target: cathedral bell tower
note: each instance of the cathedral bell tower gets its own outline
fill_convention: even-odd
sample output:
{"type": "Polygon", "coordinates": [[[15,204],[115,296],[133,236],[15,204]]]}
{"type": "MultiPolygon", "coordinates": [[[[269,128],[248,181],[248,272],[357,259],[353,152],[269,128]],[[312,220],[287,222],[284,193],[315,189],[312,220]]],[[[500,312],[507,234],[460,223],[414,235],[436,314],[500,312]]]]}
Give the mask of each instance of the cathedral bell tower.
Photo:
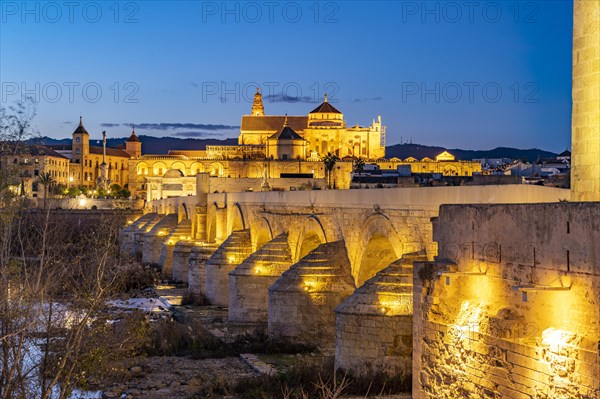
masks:
{"type": "Polygon", "coordinates": [[[253,100],[252,110],[251,114],[254,116],[265,116],[263,103],[262,99],[262,95],[259,88],[257,86],[256,92],[254,96],[254,102],[253,100]]]}

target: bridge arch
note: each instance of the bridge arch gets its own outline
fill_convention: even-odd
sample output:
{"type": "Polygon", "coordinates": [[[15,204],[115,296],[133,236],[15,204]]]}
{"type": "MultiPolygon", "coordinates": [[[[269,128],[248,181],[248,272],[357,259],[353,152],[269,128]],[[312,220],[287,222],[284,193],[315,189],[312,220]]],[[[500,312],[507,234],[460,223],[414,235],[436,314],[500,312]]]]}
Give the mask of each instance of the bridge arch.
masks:
{"type": "Polygon", "coordinates": [[[178,223],[180,223],[185,220],[190,220],[188,211],[187,207],[185,203],[181,203],[183,204],[180,204],[177,211],[178,215],[178,223]]]}
{"type": "Polygon", "coordinates": [[[364,222],[359,237],[357,248],[356,255],[352,264],[352,272],[357,287],[361,286],[367,280],[396,260],[402,257],[403,253],[403,248],[402,241],[393,226],[389,218],[385,215],[381,213],[371,214],[364,222]]]}
{"type": "Polygon", "coordinates": [[[246,227],[246,225],[241,207],[238,203],[234,204],[230,214],[230,221],[228,227],[228,232],[232,233],[231,232],[239,230],[244,230],[246,227]]]}
{"type": "Polygon", "coordinates": [[[206,228],[206,236],[207,242],[212,243],[216,242],[217,220],[217,203],[212,203],[214,204],[210,205],[207,211],[206,228]]]}
{"type": "Polygon", "coordinates": [[[328,242],[325,231],[321,222],[316,216],[312,215],[305,219],[299,232],[296,246],[294,254],[294,260],[298,261],[320,245],[324,243],[328,242]]]}
{"type": "Polygon", "coordinates": [[[259,249],[265,244],[273,239],[273,232],[270,224],[268,220],[263,216],[258,223],[258,227],[256,231],[255,250],[259,249]]]}

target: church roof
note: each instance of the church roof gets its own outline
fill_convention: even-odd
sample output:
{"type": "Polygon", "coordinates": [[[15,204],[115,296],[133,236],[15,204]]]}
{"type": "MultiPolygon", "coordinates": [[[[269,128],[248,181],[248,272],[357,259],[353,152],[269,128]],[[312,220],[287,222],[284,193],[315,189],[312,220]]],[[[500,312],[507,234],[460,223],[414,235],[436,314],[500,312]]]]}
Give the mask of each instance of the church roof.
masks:
{"type": "Polygon", "coordinates": [[[287,124],[287,119],[284,123],[284,126],[282,130],[277,133],[276,133],[269,137],[269,139],[286,140],[300,140],[304,141],[304,138],[303,138],[297,133],[287,124]]]}
{"type": "MultiPolygon", "coordinates": [[[[264,116],[243,115],[240,130],[243,131],[257,131],[276,132],[280,130],[285,121],[286,116],[276,116],[272,115],[264,116]]],[[[307,128],[308,122],[308,116],[288,116],[287,118],[289,127],[296,131],[302,131],[307,128]]]]}
{"type": "Polygon", "coordinates": [[[78,126],[74,132],[73,134],[79,133],[80,134],[88,134],[87,130],[84,127],[82,121],[82,117],[80,117],[80,121],[78,126]]]}
{"type": "Polygon", "coordinates": [[[321,104],[316,108],[310,112],[310,114],[317,113],[334,113],[341,114],[341,112],[331,105],[328,101],[327,95],[325,95],[323,103],[321,104]]]}

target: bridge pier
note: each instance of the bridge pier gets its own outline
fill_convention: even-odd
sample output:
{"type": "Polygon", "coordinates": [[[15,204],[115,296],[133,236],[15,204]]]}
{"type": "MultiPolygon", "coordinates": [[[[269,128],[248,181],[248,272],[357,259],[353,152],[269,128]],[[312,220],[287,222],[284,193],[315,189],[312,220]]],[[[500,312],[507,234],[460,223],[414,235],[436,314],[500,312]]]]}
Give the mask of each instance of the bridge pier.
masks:
{"type": "Polygon", "coordinates": [[[191,250],[188,260],[188,290],[194,294],[199,295],[206,295],[206,263],[217,249],[219,245],[215,244],[205,244],[201,245],[195,245],[191,250]]]}
{"type": "Polygon", "coordinates": [[[242,322],[266,323],[268,319],[268,288],[293,264],[287,234],[281,234],[262,246],[262,247],[252,254],[231,272],[229,274],[229,300],[228,315],[229,321],[242,322]]]}
{"type": "Polygon", "coordinates": [[[142,253],[142,264],[159,265],[162,249],[162,244],[170,233],[177,225],[177,214],[170,214],[163,217],[151,230],[144,234],[142,253]]]}
{"type": "Polygon", "coordinates": [[[173,250],[173,262],[172,279],[177,282],[188,283],[188,279],[189,263],[190,257],[192,250],[197,244],[193,241],[182,240],[177,242],[173,250]]]}
{"type": "Polygon", "coordinates": [[[251,238],[249,229],[233,231],[229,237],[221,244],[206,263],[206,297],[211,304],[221,306],[228,306],[228,286],[229,273],[233,270],[249,256],[252,252],[251,238]]]}
{"type": "Polygon", "coordinates": [[[144,225],[153,219],[157,216],[155,213],[148,213],[140,217],[127,226],[123,227],[120,232],[120,248],[121,252],[134,256],[135,254],[135,232],[137,231],[144,225]]]}
{"type": "Polygon", "coordinates": [[[141,260],[142,256],[144,241],[144,235],[152,229],[163,217],[163,215],[155,214],[155,216],[146,223],[143,224],[138,230],[134,232],[134,255],[137,259],[141,260]]]}
{"type": "Polygon", "coordinates": [[[288,339],[293,342],[315,344],[326,349],[332,349],[335,341],[335,318],[334,309],[347,297],[354,291],[355,287],[345,246],[343,240],[320,245],[285,272],[268,290],[268,330],[271,337],[288,339]]]}
{"type": "Polygon", "coordinates": [[[413,282],[412,263],[416,260],[427,260],[426,256],[407,255],[380,271],[359,288],[336,309],[336,341],[335,368],[353,372],[356,375],[366,375],[382,372],[390,376],[407,375],[411,373],[412,365],[412,335],[413,295],[412,290],[413,282]]]}
{"type": "Polygon", "coordinates": [[[162,243],[161,254],[159,263],[162,267],[162,276],[171,279],[173,278],[173,255],[175,246],[179,241],[191,239],[191,222],[188,220],[183,220],[171,232],[167,237],[167,239],[162,243]]]}

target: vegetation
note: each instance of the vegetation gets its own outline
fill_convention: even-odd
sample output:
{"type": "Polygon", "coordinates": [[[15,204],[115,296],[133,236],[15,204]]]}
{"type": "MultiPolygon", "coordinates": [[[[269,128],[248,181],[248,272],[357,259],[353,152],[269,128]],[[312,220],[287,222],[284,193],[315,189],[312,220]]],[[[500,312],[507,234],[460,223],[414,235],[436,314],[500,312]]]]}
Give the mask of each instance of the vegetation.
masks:
{"type": "Polygon", "coordinates": [[[359,188],[361,188],[361,176],[364,170],[365,162],[363,158],[355,158],[353,162],[353,172],[357,174],[358,176],[359,184],[359,188]]]}
{"type": "Polygon", "coordinates": [[[45,210],[47,207],[47,199],[48,195],[52,190],[53,186],[56,182],[52,175],[48,172],[40,172],[40,173],[37,180],[39,184],[43,185],[44,189],[44,200],[43,202],[45,210]]]}
{"type": "Polygon", "coordinates": [[[323,162],[326,170],[327,172],[328,184],[328,188],[331,188],[331,175],[333,170],[336,163],[339,159],[336,155],[331,153],[332,152],[328,152],[326,156],[323,158],[323,162]]]}
{"type": "MultiPolygon", "coordinates": [[[[130,262],[119,254],[117,242],[118,227],[122,221],[115,215],[107,215],[91,223],[53,213],[46,208],[42,210],[29,208],[28,203],[14,188],[18,183],[18,171],[13,163],[2,162],[0,166],[0,398],[55,399],[67,399],[75,387],[80,385],[91,370],[103,371],[114,357],[129,356],[137,345],[124,344],[123,339],[117,339],[112,326],[101,320],[106,300],[119,289],[123,280],[122,274],[130,262]]],[[[34,114],[24,106],[0,109],[0,151],[18,151],[18,147],[32,136],[31,123],[34,114]]],[[[45,197],[53,184],[52,177],[42,173],[38,182],[44,185],[45,197]]]]}
{"type": "Polygon", "coordinates": [[[323,399],[334,399],[339,398],[343,395],[354,395],[365,396],[410,392],[411,388],[410,376],[399,375],[391,377],[381,373],[358,377],[343,371],[334,372],[334,363],[330,360],[318,365],[300,365],[290,368],[286,372],[271,376],[264,376],[257,378],[250,378],[240,381],[232,390],[243,399],[273,399],[277,398],[302,399],[314,398],[323,399]]]}

